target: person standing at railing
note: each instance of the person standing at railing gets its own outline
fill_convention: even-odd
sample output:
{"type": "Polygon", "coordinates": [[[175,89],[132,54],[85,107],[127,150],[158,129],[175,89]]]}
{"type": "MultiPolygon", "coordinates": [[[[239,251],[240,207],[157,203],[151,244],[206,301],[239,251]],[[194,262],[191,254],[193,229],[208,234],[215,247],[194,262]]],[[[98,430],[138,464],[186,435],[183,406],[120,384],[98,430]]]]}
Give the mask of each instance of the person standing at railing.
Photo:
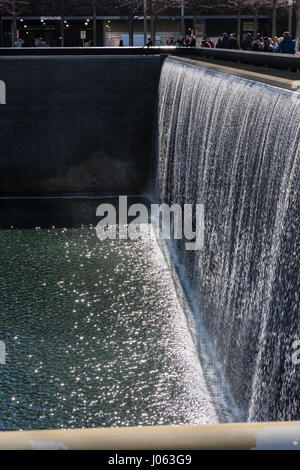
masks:
{"type": "MultiPolygon", "coordinates": [[[[279,47],[279,38],[276,36],[275,36],[273,44],[273,48],[274,52],[277,52],[279,47]]],[[[282,37],[281,40],[283,39],[282,37]]]]}
{"type": "Polygon", "coordinates": [[[216,47],[218,48],[225,49],[229,49],[230,43],[229,38],[226,32],[224,32],[218,40],[216,47]]]}
{"type": "Polygon", "coordinates": [[[39,38],[37,42],[36,43],[36,47],[41,48],[47,47],[46,46],[46,42],[43,38],[39,38]]]}
{"type": "Polygon", "coordinates": [[[192,33],[190,37],[190,47],[196,47],[196,36],[192,33]]]}
{"type": "Polygon", "coordinates": [[[262,46],[260,40],[261,39],[256,39],[253,43],[252,47],[252,51],[257,52],[261,52],[262,50],[262,46]]]}
{"type": "Polygon", "coordinates": [[[227,48],[231,49],[238,50],[239,48],[238,42],[234,34],[235,33],[231,33],[229,37],[229,47],[227,48]]]}
{"type": "Polygon", "coordinates": [[[24,44],[24,40],[20,38],[18,38],[15,43],[15,47],[20,48],[22,48],[24,44]]]}
{"type": "Polygon", "coordinates": [[[149,37],[147,42],[146,45],[148,48],[151,47],[153,47],[153,42],[151,38],[149,37]]]}
{"type": "Polygon", "coordinates": [[[253,42],[253,38],[251,34],[252,33],[247,33],[246,37],[245,38],[242,43],[242,49],[245,50],[251,50],[252,48],[253,42]]]}
{"type": "Polygon", "coordinates": [[[185,47],[191,47],[191,39],[189,35],[186,35],[185,38],[184,43],[185,47]]]}
{"type": "Polygon", "coordinates": [[[185,37],[181,36],[177,39],[176,44],[178,44],[179,47],[184,47],[185,43],[184,45],[184,38],[185,37]]]}
{"type": "Polygon", "coordinates": [[[210,38],[209,36],[206,36],[201,43],[201,47],[208,48],[215,48],[215,44],[214,43],[210,38]]]}
{"type": "Polygon", "coordinates": [[[290,54],[295,54],[295,40],[294,42],[289,32],[285,32],[283,35],[283,40],[281,41],[277,50],[277,53],[290,54]]]}
{"type": "Polygon", "coordinates": [[[167,41],[167,43],[166,41],[167,46],[174,46],[174,40],[173,36],[170,36],[167,41]]]}
{"type": "Polygon", "coordinates": [[[262,51],[265,52],[274,52],[272,40],[271,38],[265,37],[262,46],[262,51]]]}

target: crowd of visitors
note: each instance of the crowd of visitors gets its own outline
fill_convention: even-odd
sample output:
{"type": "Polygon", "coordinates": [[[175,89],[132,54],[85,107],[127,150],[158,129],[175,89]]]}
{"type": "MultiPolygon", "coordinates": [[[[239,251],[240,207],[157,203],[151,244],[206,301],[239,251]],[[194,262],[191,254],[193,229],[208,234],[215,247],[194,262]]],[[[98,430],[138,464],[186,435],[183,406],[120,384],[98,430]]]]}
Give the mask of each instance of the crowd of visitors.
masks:
{"type": "MultiPolygon", "coordinates": [[[[259,52],[274,52],[288,54],[295,54],[295,42],[292,38],[289,32],[285,32],[282,37],[277,37],[273,38],[269,37],[262,37],[259,33],[254,37],[252,33],[248,33],[242,42],[241,47],[244,50],[259,52]]],[[[209,48],[236,49],[234,50],[240,49],[236,34],[234,33],[228,34],[224,32],[217,40],[216,45],[209,36],[205,36],[201,42],[201,47],[209,48]]],[[[185,36],[179,36],[176,42],[172,36],[167,41],[167,45],[171,46],[190,47],[196,47],[196,37],[195,33],[192,29],[189,34],[185,36]]]]}
{"type": "MultiPolygon", "coordinates": [[[[292,38],[289,32],[285,32],[282,37],[278,38],[278,37],[273,38],[269,37],[262,37],[259,33],[255,37],[250,33],[248,33],[242,42],[242,49],[251,51],[260,52],[273,52],[289,54],[295,54],[295,42],[292,38]]],[[[216,47],[220,48],[229,49],[239,49],[238,41],[235,34],[231,34],[223,33],[219,38],[216,47]]]]}
{"type": "Polygon", "coordinates": [[[275,38],[267,37],[261,37],[258,33],[255,38],[249,32],[242,43],[242,50],[250,50],[258,52],[271,52],[289,54],[295,54],[295,42],[292,38],[289,32],[285,32],[282,37],[273,37],[275,38]]]}
{"type": "Polygon", "coordinates": [[[179,36],[177,40],[175,41],[173,36],[169,37],[169,38],[166,43],[169,46],[189,47],[196,47],[196,37],[195,32],[191,29],[190,33],[185,36],[179,36]]]}
{"type": "Polygon", "coordinates": [[[233,33],[232,33],[228,35],[227,33],[223,33],[218,39],[217,43],[216,44],[216,48],[229,49],[239,49],[238,41],[237,40],[237,36],[233,33]]]}
{"type": "MultiPolygon", "coordinates": [[[[273,38],[269,37],[264,37],[258,34],[254,37],[252,33],[248,33],[242,42],[241,47],[244,50],[259,52],[271,52],[289,54],[295,54],[296,46],[295,40],[293,40],[289,32],[285,32],[282,37],[277,37],[273,38]]],[[[235,50],[240,49],[236,33],[227,34],[225,31],[217,40],[216,44],[212,41],[210,37],[206,35],[201,41],[201,47],[208,48],[235,49],[235,50]]],[[[180,35],[176,41],[173,36],[169,37],[166,43],[169,46],[192,47],[197,47],[196,35],[194,30],[189,30],[189,32],[186,36],[180,35]]],[[[48,43],[42,38],[35,38],[35,47],[50,47],[48,43]]],[[[15,44],[15,47],[23,47],[24,43],[23,39],[18,38],[15,44]]],[[[148,48],[154,45],[150,37],[149,36],[147,43],[148,48]]],[[[120,46],[123,46],[123,40],[120,41],[120,46]]]]}

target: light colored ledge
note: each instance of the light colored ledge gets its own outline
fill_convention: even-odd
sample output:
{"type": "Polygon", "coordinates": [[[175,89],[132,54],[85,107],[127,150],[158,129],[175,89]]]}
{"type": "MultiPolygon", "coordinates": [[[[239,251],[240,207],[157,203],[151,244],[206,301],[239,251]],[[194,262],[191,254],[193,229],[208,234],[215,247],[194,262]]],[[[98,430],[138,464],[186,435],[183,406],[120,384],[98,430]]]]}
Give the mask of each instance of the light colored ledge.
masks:
{"type": "Polygon", "coordinates": [[[0,432],[0,449],[29,449],[44,450],[48,449],[75,450],[164,450],[223,449],[291,449],[300,450],[300,421],[295,422],[226,424],[186,426],[161,426],[88,429],[56,430],[0,432]]]}

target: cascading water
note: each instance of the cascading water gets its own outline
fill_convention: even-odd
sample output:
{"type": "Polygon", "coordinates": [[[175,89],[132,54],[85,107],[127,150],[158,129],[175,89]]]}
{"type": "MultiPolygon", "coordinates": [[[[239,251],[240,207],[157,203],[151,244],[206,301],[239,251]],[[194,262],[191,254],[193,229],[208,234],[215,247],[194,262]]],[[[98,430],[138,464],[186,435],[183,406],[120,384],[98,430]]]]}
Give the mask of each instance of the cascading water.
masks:
{"type": "Polygon", "coordinates": [[[188,282],[199,307],[198,314],[209,335],[213,349],[243,417],[249,420],[287,420],[300,418],[299,395],[299,366],[293,358],[295,341],[300,339],[299,323],[300,263],[300,191],[300,94],[216,72],[168,58],[163,65],[159,91],[157,138],[157,189],[159,200],[168,204],[205,203],[205,241],[203,250],[187,252],[181,242],[176,242],[176,254],[185,271],[188,282]]]}

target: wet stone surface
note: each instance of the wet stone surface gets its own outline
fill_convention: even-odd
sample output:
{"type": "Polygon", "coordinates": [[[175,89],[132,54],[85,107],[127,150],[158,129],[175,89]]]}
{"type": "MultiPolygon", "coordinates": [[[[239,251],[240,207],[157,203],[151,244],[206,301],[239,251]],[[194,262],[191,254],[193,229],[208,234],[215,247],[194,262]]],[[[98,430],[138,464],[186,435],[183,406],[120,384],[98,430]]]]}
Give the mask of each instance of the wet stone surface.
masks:
{"type": "Polygon", "coordinates": [[[113,240],[99,241],[93,226],[86,227],[8,229],[0,231],[1,269],[0,274],[0,339],[6,343],[6,365],[0,365],[0,430],[26,429],[71,428],[105,426],[195,423],[210,423],[218,420],[205,383],[202,370],[172,278],[162,253],[155,240],[113,240]]]}

